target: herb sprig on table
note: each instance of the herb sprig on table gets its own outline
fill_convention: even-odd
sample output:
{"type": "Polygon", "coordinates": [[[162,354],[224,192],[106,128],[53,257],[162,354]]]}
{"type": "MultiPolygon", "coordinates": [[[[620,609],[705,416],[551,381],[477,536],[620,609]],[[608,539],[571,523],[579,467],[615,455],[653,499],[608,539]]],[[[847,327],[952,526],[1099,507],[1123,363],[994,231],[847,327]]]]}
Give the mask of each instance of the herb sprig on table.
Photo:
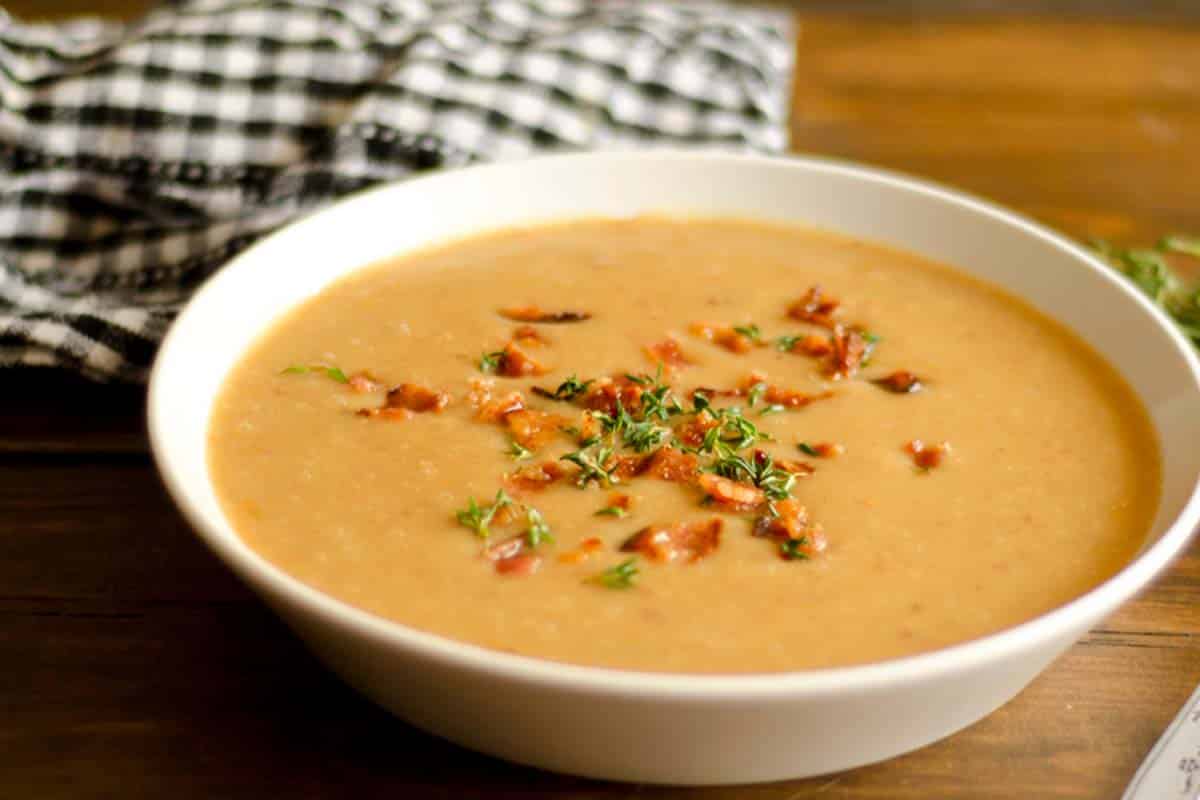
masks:
{"type": "Polygon", "coordinates": [[[1153,248],[1119,248],[1100,240],[1093,240],[1090,244],[1098,253],[1128,277],[1138,288],[1172,317],[1187,337],[1200,349],[1200,283],[1183,281],[1172,267],[1171,260],[1174,256],[1200,261],[1200,238],[1176,235],[1162,238],[1153,248]]]}

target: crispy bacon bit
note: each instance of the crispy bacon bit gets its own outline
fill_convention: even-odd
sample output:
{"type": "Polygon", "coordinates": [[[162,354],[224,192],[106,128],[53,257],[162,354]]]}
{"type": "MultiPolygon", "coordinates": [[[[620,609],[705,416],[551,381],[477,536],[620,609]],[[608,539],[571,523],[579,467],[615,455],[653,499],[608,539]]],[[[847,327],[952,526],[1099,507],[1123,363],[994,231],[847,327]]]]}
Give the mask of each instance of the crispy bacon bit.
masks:
{"type": "Polygon", "coordinates": [[[697,415],[675,428],[675,436],[678,440],[691,447],[697,447],[702,444],[707,433],[719,423],[709,415],[697,415]]]}
{"type": "Polygon", "coordinates": [[[493,397],[494,381],[477,379],[472,381],[472,388],[468,395],[469,402],[476,411],[476,420],[482,422],[500,422],[507,414],[525,408],[525,399],[519,391],[513,391],[501,397],[493,397]]]}
{"type": "Polygon", "coordinates": [[[499,314],[513,321],[549,324],[574,323],[589,320],[592,316],[590,312],[574,311],[569,310],[553,312],[544,311],[536,306],[500,308],[499,314]]]}
{"type": "Polygon", "coordinates": [[[840,305],[838,300],[823,295],[820,285],[813,285],[802,298],[791,305],[788,309],[788,316],[794,319],[811,323],[832,329],[837,325],[832,315],[840,305]]]}
{"type": "Polygon", "coordinates": [[[918,468],[928,471],[941,465],[945,457],[951,450],[950,444],[946,442],[935,444],[927,444],[919,439],[914,439],[906,444],[904,448],[912,457],[914,462],[918,468]]]}
{"type": "Polygon", "coordinates": [[[694,481],[698,473],[698,460],[694,454],[687,453],[668,447],[662,447],[651,456],[644,469],[643,474],[663,480],[677,482],[690,483],[694,481]]]}
{"type": "Polygon", "coordinates": [[[608,499],[608,507],[619,508],[627,511],[631,510],[633,503],[633,497],[627,494],[619,493],[611,493],[608,499]]]}
{"type": "Polygon", "coordinates": [[[790,560],[798,558],[812,558],[827,548],[827,540],[820,525],[811,521],[806,508],[793,498],[774,503],[775,515],[765,514],[756,519],[753,531],[754,536],[767,538],[780,543],[780,557],[790,560]]]}
{"type": "Polygon", "coordinates": [[[531,409],[522,408],[503,414],[503,422],[515,440],[524,447],[531,450],[536,450],[548,443],[567,422],[566,418],[554,413],[531,409]]]}
{"type": "Polygon", "coordinates": [[[568,471],[556,461],[550,461],[537,464],[527,465],[506,476],[505,483],[510,490],[517,493],[540,491],[560,480],[568,471]]]}
{"type": "MultiPolygon", "coordinates": [[[[786,389],[775,385],[767,384],[762,394],[762,400],[768,405],[778,405],[788,408],[801,408],[819,400],[826,399],[833,396],[833,392],[827,391],[814,394],[809,394],[799,390],[786,389]]],[[[756,371],[749,374],[739,385],[735,393],[738,396],[747,396],[756,386],[767,383],[767,375],[762,372],[756,371]]]]}
{"type": "Polygon", "coordinates": [[[381,388],[381,383],[368,372],[363,371],[352,374],[348,379],[347,382],[352,391],[359,394],[369,393],[381,388]]]}
{"type": "Polygon", "coordinates": [[[692,365],[692,361],[683,354],[680,344],[676,339],[669,337],[661,341],[644,347],[643,351],[650,361],[667,369],[675,369],[692,365]]]}
{"type": "Polygon", "coordinates": [[[494,563],[494,567],[497,573],[525,576],[535,573],[539,568],[542,560],[540,556],[528,550],[527,537],[523,534],[512,537],[489,546],[484,552],[485,557],[494,563]]]}
{"type": "Polygon", "coordinates": [[[694,323],[688,327],[691,333],[714,343],[733,353],[744,354],[754,348],[756,343],[752,338],[736,330],[732,326],[716,325],[705,323],[694,323]]]}
{"type": "Polygon", "coordinates": [[[500,355],[497,367],[497,373],[507,377],[522,377],[543,375],[547,372],[548,368],[530,356],[514,341],[507,344],[500,355]]]}
{"type": "Polygon", "coordinates": [[[440,412],[450,403],[450,394],[443,392],[438,392],[418,384],[404,383],[392,389],[388,392],[385,404],[387,408],[400,408],[415,412],[440,412]]]}
{"type": "Polygon", "coordinates": [[[899,394],[914,393],[920,391],[924,388],[921,379],[909,371],[900,370],[892,373],[882,378],[875,379],[871,381],[875,385],[890,392],[899,394]]]}
{"type": "Polygon", "coordinates": [[[729,510],[743,511],[755,508],[761,505],[767,500],[762,490],[750,484],[744,483],[710,473],[701,473],[698,479],[701,489],[718,504],[729,510]]]}
{"type": "Polygon", "coordinates": [[[807,477],[815,472],[815,467],[808,463],[796,460],[779,459],[775,461],[775,466],[782,470],[799,477],[807,477]]]}
{"type": "Polygon", "coordinates": [[[741,389],[718,389],[710,387],[697,387],[692,390],[692,394],[700,394],[710,400],[718,398],[725,398],[740,397],[745,395],[745,391],[741,389]]]}
{"type": "Polygon", "coordinates": [[[550,339],[540,332],[538,329],[531,325],[521,325],[516,328],[513,333],[513,341],[522,346],[527,347],[539,347],[550,343],[550,339]]]}
{"type": "Polygon", "coordinates": [[[829,374],[836,379],[850,378],[856,373],[868,351],[868,343],[862,332],[855,328],[846,328],[838,324],[835,328],[834,343],[834,349],[828,370],[829,374]]]}
{"type": "Polygon", "coordinates": [[[640,530],[624,542],[620,548],[623,552],[640,553],[653,561],[664,562],[684,561],[691,563],[707,556],[719,548],[723,522],[719,517],[699,522],[649,526],[640,530]]]}
{"type": "Polygon", "coordinates": [[[808,356],[817,357],[827,356],[833,352],[834,346],[832,341],[829,337],[818,334],[808,334],[796,340],[789,348],[789,352],[800,353],[808,356]]]}
{"type": "Polygon", "coordinates": [[[625,481],[644,473],[650,460],[646,456],[628,455],[622,456],[613,456],[604,466],[609,469],[611,478],[615,481],[625,481]]]}
{"type": "Polygon", "coordinates": [[[644,388],[627,377],[623,376],[601,378],[595,380],[581,400],[585,408],[610,414],[616,414],[618,403],[626,409],[635,409],[639,407],[644,388]]]}
{"type": "Polygon", "coordinates": [[[601,550],[604,545],[603,541],[598,537],[588,537],[580,542],[579,547],[575,550],[564,552],[558,556],[558,560],[563,563],[579,563],[585,560],[592,554],[601,550]]]}
{"type": "Polygon", "coordinates": [[[845,448],[840,444],[828,442],[822,442],[814,444],[809,444],[805,443],[801,448],[807,453],[815,457],[828,459],[837,457],[845,452],[845,448]]]}

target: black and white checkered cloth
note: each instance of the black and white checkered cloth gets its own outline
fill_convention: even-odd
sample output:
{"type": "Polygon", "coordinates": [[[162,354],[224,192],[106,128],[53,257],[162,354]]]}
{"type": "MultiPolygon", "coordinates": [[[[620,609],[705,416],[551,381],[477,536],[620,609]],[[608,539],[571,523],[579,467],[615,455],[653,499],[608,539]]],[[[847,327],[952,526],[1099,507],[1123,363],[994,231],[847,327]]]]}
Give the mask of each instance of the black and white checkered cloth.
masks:
{"type": "Polygon", "coordinates": [[[735,7],[679,2],[546,0],[194,0],[161,10],[127,27],[90,22],[53,26],[19,24],[0,14],[0,367],[39,366],[69,368],[99,380],[144,380],[158,341],[193,288],[236,252],[282,223],[348,192],[429,168],[524,155],[540,149],[618,147],[665,142],[771,151],[784,148],[792,46],[785,16],[735,7]]]}

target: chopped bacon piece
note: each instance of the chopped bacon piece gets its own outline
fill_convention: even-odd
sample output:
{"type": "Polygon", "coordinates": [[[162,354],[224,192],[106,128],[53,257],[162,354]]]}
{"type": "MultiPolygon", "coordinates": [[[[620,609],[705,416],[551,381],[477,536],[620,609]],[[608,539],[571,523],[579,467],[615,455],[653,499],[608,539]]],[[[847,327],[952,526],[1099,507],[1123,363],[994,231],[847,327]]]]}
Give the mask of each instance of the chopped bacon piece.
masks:
{"type": "Polygon", "coordinates": [[[660,365],[666,369],[674,369],[688,366],[694,364],[683,353],[679,342],[671,336],[661,341],[644,347],[643,351],[651,362],[660,365]]]}
{"type": "Polygon", "coordinates": [[[814,394],[809,394],[799,390],[787,389],[766,383],[767,375],[762,372],[756,371],[749,374],[740,384],[735,393],[739,396],[746,396],[759,384],[767,384],[761,399],[768,405],[779,405],[788,408],[799,408],[804,407],[818,400],[826,399],[833,396],[831,392],[827,391],[814,394]]]}
{"type": "Polygon", "coordinates": [[[404,383],[390,390],[387,395],[386,408],[400,408],[415,412],[440,412],[450,403],[450,394],[443,392],[438,392],[418,384],[404,383]]]}
{"type": "Polygon", "coordinates": [[[803,443],[800,448],[810,455],[820,458],[835,458],[845,452],[845,448],[840,444],[828,442],[822,442],[814,444],[803,443]]]}
{"type": "Polygon", "coordinates": [[[527,537],[522,534],[490,545],[484,552],[485,557],[493,562],[497,573],[524,576],[534,574],[539,568],[542,560],[540,556],[528,550],[527,537]]]}
{"type": "Polygon", "coordinates": [[[836,324],[833,318],[833,314],[840,305],[838,300],[824,295],[819,285],[813,285],[802,298],[791,305],[788,309],[788,314],[791,318],[833,329],[836,324]]]}
{"type": "Polygon", "coordinates": [[[554,413],[531,409],[522,408],[503,414],[503,422],[515,440],[525,448],[535,450],[545,445],[567,422],[566,418],[554,413]]]}
{"type": "Polygon", "coordinates": [[[529,347],[539,347],[550,343],[550,339],[543,334],[535,327],[531,325],[523,325],[517,327],[513,333],[513,341],[522,346],[529,347]]]}
{"type": "Polygon", "coordinates": [[[611,493],[608,499],[608,507],[619,508],[628,511],[633,507],[633,497],[627,494],[621,493],[611,493]]]}
{"type": "Polygon", "coordinates": [[[831,354],[834,348],[833,342],[829,337],[818,334],[809,334],[794,341],[788,352],[799,353],[809,356],[819,357],[831,354]]]}
{"type": "Polygon", "coordinates": [[[551,324],[572,323],[589,320],[592,316],[590,312],[572,311],[563,311],[551,312],[545,311],[535,306],[527,306],[523,307],[512,307],[500,309],[499,314],[511,320],[523,322],[551,324]]]}
{"type": "Polygon", "coordinates": [[[675,428],[675,436],[678,440],[691,447],[697,447],[702,444],[708,431],[720,424],[709,415],[697,415],[675,428]]]}
{"type": "Polygon", "coordinates": [[[616,414],[618,403],[626,409],[637,409],[640,405],[644,388],[624,375],[615,377],[606,377],[595,380],[583,397],[582,402],[585,408],[610,414],[616,414]]]}
{"type": "Polygon", "coordinates": [[[644,469],[643,474],[663,480],[687,483],[694,482],[698,473],[698,460],[694,454],[687,453],[668,447],[662,447],[651,456],[644,469]]]}
{"type": "Polygon", "coordinates": [[[775,461],[775,465],[780,469],[798,477],[807,477],[815,472],[815,467],[805,462],[794,460],[781,459],[775,461]]]}
{"type": "Polygon", "coordinates": [[[827,548],[827,540],[820,525],[811,521],[806,508],[795,500],[789,499],[774,503],[775,515],[765,514],[756,519],[753,531],[754,536],[768,538],[781,544],[780,554],[784,559],[807,558],[814,557],[827,548]]]}
{"type": "Polygon", "coordinates": [[[702,490],[717,503],[729,510],[743,511],[758,507],[766,501],[765,495],[761,489],[750,484],[737,481],[710,473],[701,473],[698,482],[702,490]]]}
{"type": "Polygon", "coordinates": [[[835,328],[834,349],[829,368],[830,375],[836,379],[851,378],[857,371],[868,352],[868,343],[862,332],[855,328],[846,328],[838,324],[835,328]]]}
{"type": "Polygon", "coordinates": [[[950,452],[951,448],[949,442],[944,442],[937,444],[927,444],[919,439],[914,439],[906,444],[904,448],[912,457],[916,466],[923,470],[930,470],[941,465],[946,455],[950,452]]]}
{"type": "Polygon", "coordinates": [[[523,492],[540,491],[553,484],[565,476],[567,470],[557,462],[550,461],[522,467],[505,477],[505,484],[513,491],[519,493],[523,492]]]}
{"type": "Polygon", "coordinates": [[[914,393],[923,390],[923,383],[916,375],[908,371],[901,370],[892,373],[882,378],[875,379],[871,381],[875,385],[890,392],[899,394],[914,393]]]}
{"type": "Polygon", "coordinates": [[[620,549],[624,552],[641,553],[653,561],[670,562],[682,560],[691,563],[707,556],[716,551],[720,544],[723,522],[720,518],[713,518],[706,521],[668,525],[654,525],[641,529],[623,543],[620,549]]]}
{"type": "Polygon", "coordinates": [[[585,560],[592,554],[602,549],[604,544],[602,540],[598,537],[588,537],[582,541],[576,550],[564,552],[558,556],[558,560],[563,563],[579,563],[585,560]]]}
{"type": "Polygon", "coordinates": [[[505,347],[500,355],[497,367],[497,373],[509,377],[522,377],[543,375],[548,371],[547,367],[531,357],[514,342],[509,342],[505,347]]]}
{"type": "Polygon", "coordinates": [[[740,389],[718,389],[710,387],[697,387],[692,390],[692,394],[700,394],[710,400],[718,398],[728,398],[744,396],[745,391],[740,389]]]}
{"type": "Polygon", "coordinates": [[[744,354],[754,348],[756,344],[755,340],[731,326],[717,325],[705,323],[694,323],[688,327],[691,333],[707,340],[733,353],[744,354]]]}
{"type": "Polygon", "coordinates": [[[525,405],[525,399],[519,391],[513,391],[499,398],[493,397],[492,392],[495,383],[490,380],[474,380],[467,398],[476,411],[476,420],[483,422],[499,422],[508,414],[523,409],[525,405]]]}
{"type": "Polygon", "coordinates": [[[609,470],[611,478],[615,481],[625,481],[642,474],[650,461],[647,457],[634,455],[614,456],[604,465],[609,470]]]}
{"type": "Polygon", "coordinates": [[[363,371],[352,374],[349,378],[347,382],[352,391],[359,394],[369,393],[381,388],[381,383],[368,372],[363,371]]]}

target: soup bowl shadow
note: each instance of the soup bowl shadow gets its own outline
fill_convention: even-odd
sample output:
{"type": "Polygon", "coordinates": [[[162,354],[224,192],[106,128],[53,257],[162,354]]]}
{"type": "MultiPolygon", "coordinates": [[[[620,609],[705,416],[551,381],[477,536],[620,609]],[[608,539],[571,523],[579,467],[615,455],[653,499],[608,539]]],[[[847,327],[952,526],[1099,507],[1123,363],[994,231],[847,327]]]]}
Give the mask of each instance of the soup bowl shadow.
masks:
{"type": "Polygon", "coordinates": [[[153,454],[169,493],[205,543],[343,679],[374,701],[421,728],[471,748],[519,763],[595,778],[669,784],[732,784],[813,776],[874,762],[909,751],[960,730],[1005,703],[1086,631],[1152,581],[1184,547],[1200,520],[1200,362],[1168,318],[1091,253],[1026,218],[950,189],[879,170],[828,160],[658,151],[551,156],[435,174],[361,193],[272,234],[234,259],[196,293],[163,342],[149,385],[148,421],[153,454]],[[1145,403],[1160,441],[1163,463],[1162,498],[1151,530],[1137,558],[1104,584],[1047,614],[993,635],[925,654],[861,666],[772,674],[710,675],[642,673],[562,664],[493,651],[419,631],[354,608],[291,577],[242,543],[221,510],[207,466],[207,431],[215,398],[226,375],[258,335],[286,312],[354,269],[392,255],[465,236],[516,225],[590,217],[626,218],[643,212],[685,216],[729,216],[805,224],[898,247],[944,262],[1005,288],[1080,334],[1113,364],[1145,403]]]}

